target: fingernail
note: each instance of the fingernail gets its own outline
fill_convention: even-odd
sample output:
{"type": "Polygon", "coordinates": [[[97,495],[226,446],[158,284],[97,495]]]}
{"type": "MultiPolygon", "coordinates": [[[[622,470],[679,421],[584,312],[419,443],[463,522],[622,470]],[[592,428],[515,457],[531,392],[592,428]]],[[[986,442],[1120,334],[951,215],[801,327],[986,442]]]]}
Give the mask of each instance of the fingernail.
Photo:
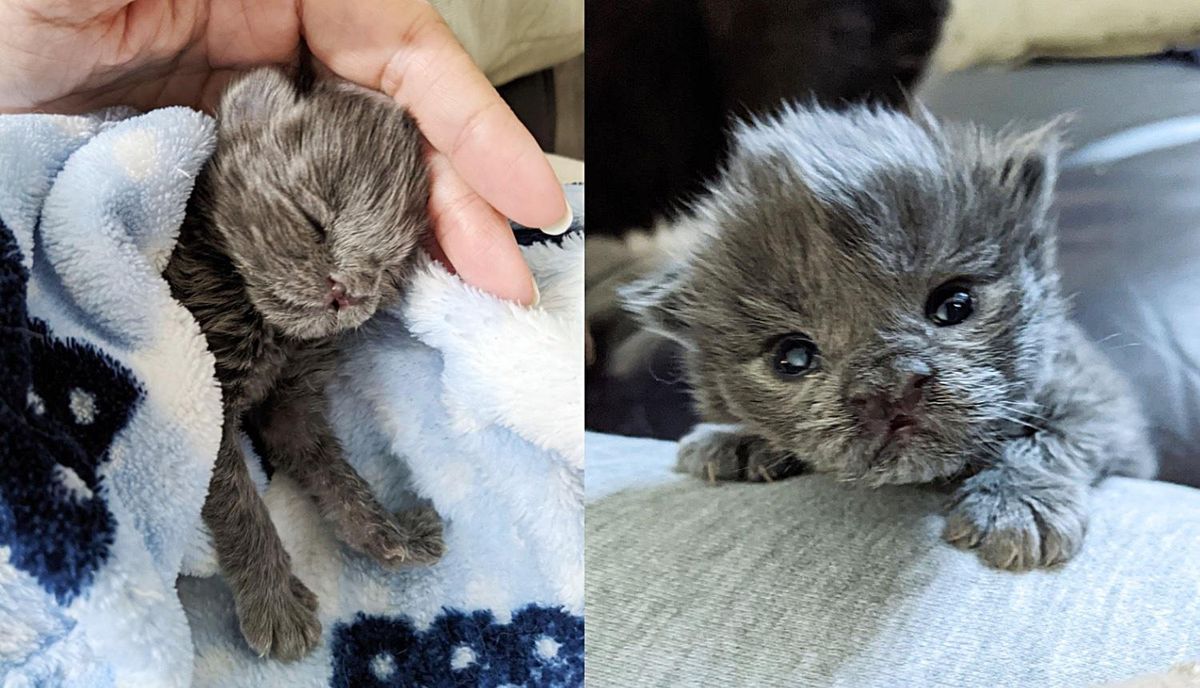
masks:
{"type": "Polygon", "coordinates": [[[540,302],[540,290],[537,284],[536,279],[531,278],[531,284],[533,293],[533,297],[531,301],[528,305],[530,308],[538,306],[540,302]]]}
{"type": "Polygon", "coordinates": [[[566,203],[564,198],[565,211],[564,215],[556,222],[546,227],[541,228],[542,233],[553,235],[561,235],[569,229],[573,221],[573,212],[569,203],[566,203]]]}

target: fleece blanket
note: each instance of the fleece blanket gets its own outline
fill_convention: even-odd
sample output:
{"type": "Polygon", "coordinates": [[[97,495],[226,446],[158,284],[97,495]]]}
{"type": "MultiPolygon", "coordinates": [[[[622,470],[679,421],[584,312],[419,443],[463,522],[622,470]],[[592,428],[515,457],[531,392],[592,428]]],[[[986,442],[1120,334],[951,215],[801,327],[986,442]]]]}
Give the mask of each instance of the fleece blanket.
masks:
{"type": "MultiPolygon", "coordinates": [[[[0,686],[22,686],[422,686],[487,685],[573,686],[581,684],[583,655],[582,472],[582,227],[552,239],[532,230],[516,229],[543,295],[538,307],[524,308],[481,294],[430,260],[421,267],[403,304],[380,315],[350,339],[331,393],[331,415],[351,461],[390,508],[430,501],[446,522],[447,555],[437,565],[391,574],[340,546],[308,500],[286,476],[269,476],[252,451],[249,461],[300,578],[319,596],[324,643],[309,657],[291,665],[258,658],[242,643],[228,590],[218,575],[200,513],[220,438],[221,401],[212,358],[190,313],[173,301],[161,273],[169,257],[193,182],[213,145],[214,121],[198,112],[172,107],[141,115],[116,109],[89,116],[0,116],[0,686]]],[[[582,187],[568,187],[580,219],[582,187]]]]}

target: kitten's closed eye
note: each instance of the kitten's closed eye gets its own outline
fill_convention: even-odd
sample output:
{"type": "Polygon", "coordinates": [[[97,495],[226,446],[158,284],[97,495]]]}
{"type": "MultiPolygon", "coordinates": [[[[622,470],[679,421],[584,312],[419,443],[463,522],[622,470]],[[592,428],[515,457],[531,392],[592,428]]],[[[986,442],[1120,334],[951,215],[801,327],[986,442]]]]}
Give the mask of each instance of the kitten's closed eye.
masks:
{"type": "Polygon", "coordinates": [[[310,226],[319,242],[324,242],[327,236],[325,226],[311,213],[302,207],[298,209],[310,226]]]}
{"type": "Polygon", "coordinates": [[[769,350],[774,371],[781,377],[787,379],[792,379],[800,377],[812,371],[817,366],[817,359],[818,347],[808,336],[801,333],[791,333],[775,340],[769,350]]]}
{"type": "Polygon", "coordinates": [[[952,281],[935,288],[928,298],[925,309],[926,315],[936,326],[943,327],[957,325],[969,318],[974,309],[973,297],[969,289],[960,281],[952,281]]]}

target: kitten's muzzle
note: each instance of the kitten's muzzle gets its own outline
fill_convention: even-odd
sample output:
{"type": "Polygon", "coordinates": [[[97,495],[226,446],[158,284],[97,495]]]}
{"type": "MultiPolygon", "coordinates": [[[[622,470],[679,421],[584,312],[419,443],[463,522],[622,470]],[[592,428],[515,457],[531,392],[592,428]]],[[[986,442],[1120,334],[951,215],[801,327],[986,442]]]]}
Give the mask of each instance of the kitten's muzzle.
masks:
{"type": "Polygon", "coordinates": [[[852,397],[848,404],[855,414],[861,426],[873,434],[885,435],[890,437],[899,434],[910,434],[918,427],[923,408],[926,387],[933,379],[933,374],[914,373],[907,376],[897,390],[877,390],[869,394],[852,397]]]}
{"type": "Polygon", "coordinates": [[[344,284],[332,277],[327,277],[327,283],[329,288],[325,298],[325,307],[337,311],[357,305],[364,300],[360,297],[352,295],[344,284]]]}

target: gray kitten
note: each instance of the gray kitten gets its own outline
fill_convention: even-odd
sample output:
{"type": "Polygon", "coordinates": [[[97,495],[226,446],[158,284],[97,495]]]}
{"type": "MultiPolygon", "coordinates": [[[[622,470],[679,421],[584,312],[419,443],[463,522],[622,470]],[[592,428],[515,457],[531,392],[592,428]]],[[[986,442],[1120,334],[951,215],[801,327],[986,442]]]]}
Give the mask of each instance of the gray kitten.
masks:
{"type": "Polygon", "coordinates": [[[788,108],[776,117],[742,125],[724,174],[680,221],[702,236],[685,256],[662,273],[628,288],[626,300],[649,326],[680,341],[699,410],[706,421],[681,441],[679,468],[710,479],[771,480],[811,468],[870,485],[954,481],[944,538],[963,548],[977,548],[984,561],[998,568],[1023,569],[1065,562],[1080,549],[1086,525],[1089,488],[1108,474],[1150,477],[1156,468],[1142,417],[1126,383],[1069,319],[1055,266],[1055,230],[1050,208],[1060,146],[1054,125],[1030,132],[988,135],[973,127],[940,125],[923,112],[916,117],[858,106],[841,114],[819,109],[788,108]]]}
{"type": "Polygon", "coordinates": [[[291,572],[290,560],[247,471],[238,433],[243,427],[257,438],[271,466],[289,475],[314,498],[342,542],[388,566],[434,562],[443,551],[441,522],[430,509],[417,509],[394,516],[384,509],[344,457],[326,418],[325,385],[333,370],[337,334],[359,327],[381,307],[396,301],[429,223],[427,208],[429,185],[420,135],[411,117],[386,98],[344,83],[293,81],[280,70],[262,68],[230,86],[219,105],[217,149],[198,178],[178,242],[165,274],[174,295],[197,319],[215,358],[225,409],[223,436],[202,517],[211,530],[220,568],[231,586],[243,635],[257,653],[291,661],[304,656],[321,639],[316,597],[291,572]]]}

